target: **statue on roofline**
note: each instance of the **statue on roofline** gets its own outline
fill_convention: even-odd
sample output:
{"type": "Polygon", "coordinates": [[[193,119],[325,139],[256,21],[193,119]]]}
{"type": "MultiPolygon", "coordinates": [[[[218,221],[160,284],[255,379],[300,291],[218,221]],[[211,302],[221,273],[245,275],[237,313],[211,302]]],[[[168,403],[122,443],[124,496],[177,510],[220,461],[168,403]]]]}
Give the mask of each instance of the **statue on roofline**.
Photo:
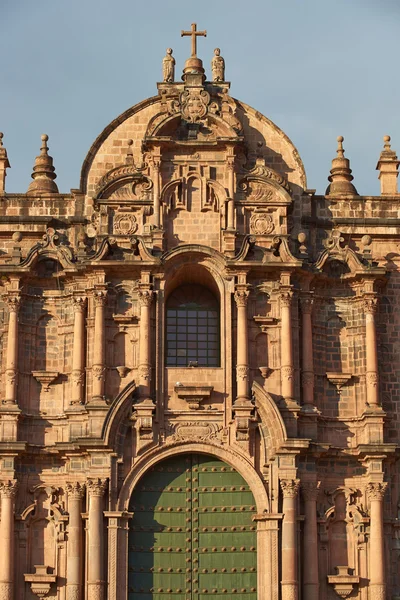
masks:
{"type": "Polygon", "coordinates": [[[172,48],[167,48],[166,55],[163,59],[163,81],[170,83],[174,82],[175,60],[171,53],[173,52],[172,48]]]}
{"type": "Polygon", "coordinates": [[[214,56],[211,62],[212,74],[212,80],[215,82],[220,82],[225,81],[225,63],[224,59],[220,54],[220,49],[216,48],[214,51],[214,56]]]}

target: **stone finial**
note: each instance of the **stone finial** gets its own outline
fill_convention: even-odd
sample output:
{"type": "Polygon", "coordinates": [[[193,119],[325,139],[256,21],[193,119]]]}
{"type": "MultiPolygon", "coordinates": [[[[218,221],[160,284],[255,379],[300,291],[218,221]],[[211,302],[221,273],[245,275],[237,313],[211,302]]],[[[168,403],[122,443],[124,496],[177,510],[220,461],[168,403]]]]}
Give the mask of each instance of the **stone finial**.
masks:
{"type": "Polygon", "coordinates": [[[338,145],[337,152],[337,157],[332,160],[332,166],[328,180],[330,184],[327,188],[326,195],[334,196],[347,195],[358,195],[357,191],[353,184],[351,183],[353,179],[352,172],[349,159],[345,158],[344,154],[343,143],[344,139],[342,135],[337,138],[338,145]]]}
{"type": "Polygon", "coordinates": [[[389,135],[385,135],[383,138],[384,143],[384,147],[380,155],[376,168],[379,172],[378,179],[380,180],[381,190],[381,195],[394,195],[398,193],[397,182],[399,161],[395,151],[391,149],[391,145],[390,143],[391,139],[389,135]]]}
{"type": "Polygon", "coordinates": [[[213,82],[225,82],[225,63],[224,59],[220,54],[220,49],[216,48],[214,51],[214,56],[211,62],[212,78],[213,82]]]}
{"type": "Polygon", "coordinates": [[[4,133],[0,132],[0,195],[5,194],[5,187],[6,169],[11,167],[7,156],[7,152],[3,145],[3,134],[4,133]]]}
{"type": "Polygon", "coordinates": [[[48,136],[45,134],[41,135],[42,145],[40,151],[40,155],[36,157],[32,175],[31,176],[33,180],[30,185],[27,193],[33,195],[39,195],[43,193],[59,193],[58,188],[54,180],[56,176],[52,158],[48,153],[48,145],[47,147],[48,136]]]}
{"type": "Polygon", "coordinates": [[[163,82],[170,83],[174,83],[175,65],[175,59],[172,55],[172,48],[166,48],[166,55],[163,59],[163,82]]]}
{"type": "Polygon", "coordinates": [[[126,156],[125,163],[128,165],[134,165],[133,148],[133,140],[131,139],[130,138],[127,142],[128,147],[126,156]]]}

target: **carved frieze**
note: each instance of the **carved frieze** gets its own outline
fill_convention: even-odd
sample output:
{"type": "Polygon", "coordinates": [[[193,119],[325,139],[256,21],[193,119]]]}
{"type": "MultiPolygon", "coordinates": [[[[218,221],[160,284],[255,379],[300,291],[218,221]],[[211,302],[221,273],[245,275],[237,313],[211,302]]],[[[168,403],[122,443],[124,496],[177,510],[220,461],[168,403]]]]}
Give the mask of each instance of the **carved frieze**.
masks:
{"type": "Polygon", "coordinates": [[[138,223],[135,215],[130,212],[119,212],[114,216],[113,223],[113,233],[117,235],[132,235],[137,231],[138,227],[138,223]]]}
{"type": "Polygon", "coordinates": [[[256,235],[266,235],[270,234],[274,231],[275,227],[273,220],[270,214],[265,211],[260,210],[256,210],[252,215],[250,219],[250,233],[256,235]]]}

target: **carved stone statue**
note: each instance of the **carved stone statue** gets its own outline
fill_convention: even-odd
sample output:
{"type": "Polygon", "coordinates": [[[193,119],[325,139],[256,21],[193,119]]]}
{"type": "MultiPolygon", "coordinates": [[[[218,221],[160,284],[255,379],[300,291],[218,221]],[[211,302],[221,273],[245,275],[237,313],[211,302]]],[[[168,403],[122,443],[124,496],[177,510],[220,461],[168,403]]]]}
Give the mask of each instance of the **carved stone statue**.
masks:
{"type": "Polygon", "coordinates": [[[220,54],[220,49],[216,48],[214,51],[214,56],[211,62],[212,74],[212,78],[214,82],[225,81],[225,63],[224,59],[220,54]]]}
{"type": "Polygon", "coordinates": [[[171,53],[173,52],[172,48],[167,48],[166,55],[163,59],[163,82],[174,82],[175,60],[171,53]]]}

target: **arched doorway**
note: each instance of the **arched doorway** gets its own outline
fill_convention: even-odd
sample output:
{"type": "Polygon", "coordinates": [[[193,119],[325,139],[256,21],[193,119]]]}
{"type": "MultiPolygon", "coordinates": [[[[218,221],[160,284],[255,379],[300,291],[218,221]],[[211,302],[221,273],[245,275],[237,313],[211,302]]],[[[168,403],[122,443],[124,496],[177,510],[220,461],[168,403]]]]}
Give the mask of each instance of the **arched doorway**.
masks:
{"type": "Polygon", "coordinates": [[[217,600],[221,595],[227,597],[232,595],[239,600],[257,600],[256,526],[251,519],[256,510],[253,494],[243,478],[233,467],[211,456],[198,454],[181,454],[158,463],[142,477],[132,495],[129,510],[134,513],[129,525],[128,574],[128,600],[217,600]]]}

